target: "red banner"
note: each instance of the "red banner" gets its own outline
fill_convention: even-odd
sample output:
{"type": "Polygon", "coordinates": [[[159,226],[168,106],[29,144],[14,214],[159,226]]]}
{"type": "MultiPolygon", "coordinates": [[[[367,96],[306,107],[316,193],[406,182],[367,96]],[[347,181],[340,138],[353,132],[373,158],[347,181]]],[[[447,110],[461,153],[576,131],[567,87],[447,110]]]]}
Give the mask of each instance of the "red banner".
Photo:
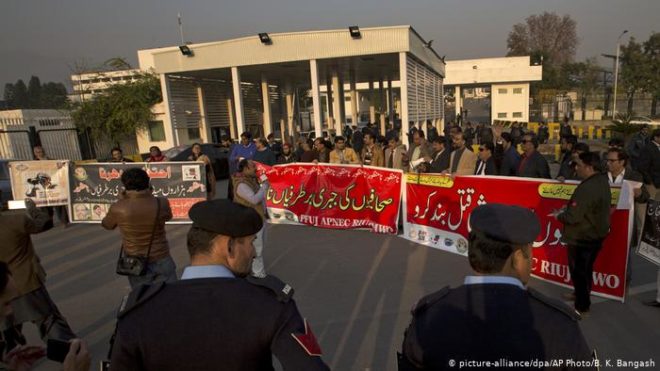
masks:
{"type": "MultiPolygon", "coordinates": [[[[418,243],[451,252],[467,255],[468,218],[473,208],[485,203],[501,203],[525,207],[534,211],[541,223],[541,231],[534,244],[532,273],[539,278],[567,287],[572,287],[567,261],[567,247],[560,241],[562,224],[549,215],[552,211],[565,206],[577,185],[576,183],[561,183],[554,181],[539,181],[527,178],[487,177],[455,177],[431,174],[407,174],[404,202],[404,238],[418,243]]],[[[625,293],[626,270],[632,218],[631,210],[633,203],[630,190],[627,185],[622,188],[612,188],[613,205],[611,219],[611,230],[594,265],[593,284],[592,292],[601,296],[623,300],[625,293]]]]}
{"type": "Polygon", "coordinates": [[[368,229],[378,233],[396,234],[401,194],[402,174],[400,170],[385,169],[365,166],[296,163],[287,165],[278,165],[271,167],[259,164],[259,173],[266,173],[270,186],[267,195],[267,205],[271,223],[282,224],[301,224],[334,229],[368,229]]]}

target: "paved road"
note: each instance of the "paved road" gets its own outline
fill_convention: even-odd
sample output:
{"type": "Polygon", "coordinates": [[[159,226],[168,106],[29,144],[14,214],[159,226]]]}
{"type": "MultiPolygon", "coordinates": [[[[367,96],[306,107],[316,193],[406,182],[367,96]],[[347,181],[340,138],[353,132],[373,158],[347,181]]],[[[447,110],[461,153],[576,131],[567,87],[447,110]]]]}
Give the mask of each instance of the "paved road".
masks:
{"type": "MultiPolygon", "coordinates": [[[[295,297],[302,313],[309,320],[325,354],[325,360],[336,370],[396,370],[395,352],[400,348],[403,332],[410,319],[409,310],[420,296],[448,285],[457,286],[470,271],[468,263],[463,257],[421,246],[393,236],[376,235],[363,231],[334,231],[295,226],[269,226],[265,259],[268,272],[290,283],[296,290],[295,297]]],[[[96,363],[106,355],[110,336],[113,330],[116,309],[121,299],[130,290],[126,278],[114,275],[114,270],[120,244],[119,233],[106,231],[97,225],[75,225],[67,229],[57,228],[34,237],[36,248],[48,273],[47,288],[73,327],[89,344],[96,363]]],[[[640,302],[653,298],[655,291],[656,267],[636,256],[632,256],[631,294],[624,303],[597,299],[592,308],[593,315],[581,324],[591,346],[596,347],[602,358],[633,360],[654,359],[660,369],[660,310],[644,306],[640,302]]],[[[189,226],[176,225],[166,228],[179,273],[189,261],[185,245],[185,235],[189,226]]],[[[531,285],[549,295],[557,297],[566,290],[534,279],[531,285]]],[[[57,364],[44,360],[36,370],[58,370],[57,364]]],[[[37,342],[34,326],[27,325],[28,337],[37,342]]]]}

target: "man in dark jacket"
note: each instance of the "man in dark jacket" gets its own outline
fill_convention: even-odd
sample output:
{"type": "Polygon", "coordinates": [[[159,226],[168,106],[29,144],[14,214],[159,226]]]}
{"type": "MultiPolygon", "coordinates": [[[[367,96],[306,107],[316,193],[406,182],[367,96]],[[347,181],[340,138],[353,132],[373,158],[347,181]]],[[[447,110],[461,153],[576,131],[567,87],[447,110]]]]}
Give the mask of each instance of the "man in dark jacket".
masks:
{"type": "Polygon", "coordinates": [[[521,177],[540,178],[550,179],[550,171],[548,162],[537,150],[539,144],[537,138],[532,134],[525,134],[521,143],[523,148],[524,152],[517,170],[517,176],[521,177]]]}
{"type": "Polygon", "coordinates": [[[276,165],[276,156],[271,150],[268,145],[268,141],[264,138],[259,138],[255,141],[256,149],[253,159],[254,161],[270,166],[276,165]]]}
{"type": "Polygon", "coordinates": [[[302,318],[292,297],[294,289],[272,276],[259,279],[247,278],[255,252],[253,244],[256,233],[263,227],[262,217],[253,209],[223,199],[196,203],[188,213],[193,224],[188,233],[187,242],[191,265],[184,270],[181,281],[141,287],[130,294],[118,316],[117,332],[111,358],[111,370],[179,371],[184,370],[273,370],[272,357],[276,357],[285,370],[329,370],[321,358],[321,349],[307,321],[302,318]]]}
{"type": "Polygon", "coordinates": [[[560,148],[563,155],[560,163],[560,167],[557,179],[563,181],[570,178],[573,172],[572,159],[572,152],[574,147],[577,143],[577,137],[573,135],[569,136],[560,138],[560,148]]]}
{"type": "Polygon", "coordinates": [[[660,195],[657,194],[660,189],[660,129],[655,129],[652,134],[652,140],[647,145],[644,150],[640,166],[640,171],[644,177],[644,181],[649,189],[650,195],[656,200],[660,199],[660,195]]]}
{"type": "Polygon", "coordinates": [[[562,233],[562,241],[568,245],[568,263],[574,287],[574,293],[566,296],[566,298],[575,300],[575,309],[581,313],[588,313],[590,309],[590,293],[593,280],[593,265],[596,259],[610,228],[610,215],[611,191],[607,176],[602,173],[600,157],[596,153],[588,152],[581,154],[577,160],[576,169],[578,176],[583,180],[573,193],[567,205],[564,209],[552,213],[564,226],[562,233]]]}
{"type": "Polygon", "coordinates": [[[445,147],[446,140],[444,136],[438,136],[433,140],[432,145],[433,153],[428,161],[431,165],[430,172],[435,173],[441,173],[445,170],[449,168],[450,159],[450,155],[451,151],[446,148],[445,147]]]}
{"type": "MultiPolygon", "coordinates": [[[[530,278],[532,259],[532,244],[541,230],[537,216],[532,211],[520,207],[497,204],[485,204],[472,210],[469,222],[472,228],[468,238],[468,260],[475,274],[465,278],[464,285],[453,289],[446,287],[419,300],[412,312],[413,318],[404,336],[402,352],[399,356],[399,370],[454,370],[462,368],[477,369],[487,368],[485,362],[504,359],[510,362],[517,362],[535,359],[540,361],[571,360],[580,363],[591,359],[590,350],[577,323],[578,315],[562,302],[548,298],[531,288],[525,286],[530,278]],[[468,365],[466,361],[483,363],[468,365]]],[[[594,370],[594,368],[565,365],[561,367],[541,367],[547,370],[594,370]]],[[[516,369],[514,365],[502,365],[501,369],[516,369]]]]}
{"type": "Polygon", "coordinates": [[[496,164],[498,157],[501,158],[499,167],[500,171],[499,175],[508,176],[516,176],[521,159],[521,157],[513,143],[510,133],[501,133],[501,142],[497,142],[496,153],[496,164]]]}
{"type": "Polygon", "coordinates": [[[277,160],[277,164],[285,164],[298,162],[299,160],[296,154],[292,150],[291,146],[289,143],[286,143],[282,144],[282,151],[277,160]]]}
{"type": "Polygon", "coordinates": [[[494,144],[489,142],[481,144],[479,148],[478,159],[477,163],[476,163],[474,175],[498,175],[498,171],[496,167],[493,155],[494,151],[494,144]]]}
{"type": "Polygon", "coordinates": [[[630,158],[632,168],[639,171],[644,160],[642,155],[650,141],[649,138],[649,129],[647,125],[642,125],[639,131],[631,137],[626,150],[630,158]]]}

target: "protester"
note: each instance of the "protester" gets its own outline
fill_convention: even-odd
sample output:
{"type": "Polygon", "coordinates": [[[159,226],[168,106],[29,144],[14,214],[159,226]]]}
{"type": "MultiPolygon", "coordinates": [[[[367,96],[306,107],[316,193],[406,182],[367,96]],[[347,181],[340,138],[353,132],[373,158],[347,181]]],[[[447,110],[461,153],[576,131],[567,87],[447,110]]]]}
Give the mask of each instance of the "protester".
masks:
{"type": "Polygon", "coordinates": [[[569,124],[569,118],[567,117],[566,116],[560,125],[559,135],[561,139],[561,137],[566,137],[574,135],[571,127],[569,124]]]}
{"type": "Polygon", "coordinates": [[[517,176],[522,177],[551,179],[548,161],[537,151],[539,144],[534,134],[529,133],[524,135],[521,144],[524,152],[517,170],[517,176]]]}
{"type": "Polygon", "coordinates": [[[489,125],[482,125],[482,128],[479,135],[479,144],[487,143],[491,143],[494,142],[494,135],[493,131],[489,125]]]}
{"type": "Polygon", "coordinates": [[[516,146],[520,143],[521,138],[523,134],[518,122],[514,121],[512,124],[510,132],[512,141],[513,141],[513,145],[516,146]]]}
{"type": "Polygon", "coordinates": [[[642,163],[642,153],[649,143],[650,142],[649,133],[649,128],[647,124],[643,124],[638,132],[632,136],[627,146],[626,150],[630,159],[631,165],[633,169],[639,171],[642,163]]]}
{"type": "Polygon", "coordinates": [[[548,142],[549,136],[549,130],[548,126],[546,122],[541,122],[539,127],[538,130],[537,134],[539,141],[540,144],[545,144],[548,142]]]}
{"type": "MultiPolygon", "coordinates": [[[[446,287],[419,300],[412,312],[412,320],[405,333],[399,361],[399,370],[459,370],[461,361],[484,362],[498,360],[510,362],[572,360],[578,363],[591,360],[591,352],[577,322],[578,315],[563,303],[546,297],[532,288],[526,287],[530,277],[532,262],[532,244],[541,230],[538,218],[532,211],[519,207],[491,203],[477,207],[472,211],[469,222],[471,228],[468,239],[468,261],[475,274],[465,278],[464,285],[453,289],[446,287]]],[[[564,370],[595,370],[594,366],[580,367],[559,367],[564,370]]],[[[481,367],[469,366],[470,370],[481,367]]]]}
{"type": "Polygon", "coordinates": [[[465,144],[464,133],[458,133],[452,137],[454,151],[450,155],[450,160],[449,167],[443,171],[449,173],[453,176],[458,175],[474,175],[475,167],[477,161],[477,157],[465,144]]]}
{"type": "Polygon", "coordinates": [[[472,147],[472,146],[474,142],[475,135],[475,131],[473,127],[471,122],[467,122],[466,127],[464,131],[466,143],[467,148],[468,147],[472,147]]]}
{"type": "Polygon", "coordinates": [[[135,162],[132,160],[124,157],[123,155],[123,151],[119,147],[115,147],[111,149],[111,157],[109,161],[109,162],[114,163],[118,163],[135,162]]]}
{"type": "Polygon", "coordinates": [[[171,282],[177,280],[175,263],[171,256],[164,223],[172,219],[172,212],[167,198],[153,197],[148,174],[140,168],[132,168],[124,171],[121,176],[121,181],[125,190],[121,193],[120,198],[116,203],[112,204],[107,214],[103,219],[101,224],[105,229],[112,230],[119,227],[122,236],[120,256],[131,258],[139,257],[146,260],[146,266],[143,272],[127,276],[132,289],[142,284],[151,284],[164,281],[171,282]]]}
{"type": "MultiPolygon", "coordinates": [[[[329,155],[329,162],[333,164],[360,164],[360,159],[356,152],[351,148],[346,147],[344,138],[338,135],[335,139],[335,148],[329,155]]],[[[367,143],[365,139],[365,147],[367,143]]]]}
{"type": "Polygon", "coordinates": [[[256,166],[253,161],[244,159],[239,164],[237,173],[233,176],[234,192],[234,202],[244,206],[253,208],[261,217],[264,222],[263,227],[256,234],[256,239],[254,242],[256,254],[252,263],[252,276],[263,279],[266,275],[263,259],[263,250],[265,246],[266,232],[266,228],[265,221],[266,217],[265,196],[269,186],[267,180],[260,184],[256,176],[256,166]]]}
{"type": "Polygon", "coordinates": [[[551,214],[564,225],[562,233],[562,242],[568,245],[568,264],[574,287],[574,293],[564,296],[568,299],[575,300],[575,309],[582,314],[587,314],[590,309],[590,293],[592,285],[593,265],[602,247],[602,243],[609,232],[610,224],[610,213],[611,193],[607,175],[602,173],[600,158],[596,153],[588,152],[579,155],[576,166],[577,174],[583,180],[573,193],[566,207],[551,214]]]}
{"type": "Polygon", "coordinates": [[[426,140],[423,131],[417,130],[412,133],[412,145],[408,152],[407,157],[409,161],[411,169],[413,169],[427,158],[430,158],[433,152],[430,144],[426,140]]]}
{"type": "Polygon", "coordinates": [[[438,136],[438,132],[436,128],[430,120],[427,120],[426,126],[426,130],[428,141],[433,142],[438,136]]]}
{"type": "Polygon", "coordinates": [[[430,172],[435,173],[441,173],[445,170],[449,168],[450,164],[450,155],[451,151],[445,148],[446,140],[444,136],[436,137],[432,144],[433,153],[431,157],[426,160],[430,163],[430,172]]]}
{"type": "Polygon", "coordinates": [[[151,146],[149,152],[150,150],[150,155],[147,160],[147,162],[164,162],[169,161],[167,157],[163,155],[159,147],[157,146],[151,146]]]}
{"type": "Polygon", "coordinates": [[[493,155],[494,151],[494,145],[490,142],[480,144],[478,156],[478,160],[475,166],[474,175],[498,175],[498,170],[497,170],[493,155]]]}
{"type": "Polygon", "coordinates": [[[206,176],[207,198],[212,199],[215,197],[217,182],[211,160],[208,156],[202,153],[202,146],[198,143],[194,143],[191,148],[192,154],[188,158],[189,161],[197,161],[203,163],[206,171],[206,176]]]}
{"type": "Polygon", "coordinates": [[[276,165],[276,156],[271,150],[268,145],[268,141],[263,138],[259,138],[255,141],[256,149],[255,153],[252,159],[257,162],[270,166],[276,165]]]}
{"type": "Polygon", "coordinates": [[[317,152],[313,148],[315,142],[310,139],[302,142],[301,145],[302,152],[300,156],[300,161],[305,163],[309,163],[318,162],[318,156],[317,152]]]}
{"type": "Polygon", "coordinates": [[[646,146],[643,153],[642,159],[640,162],[639,171],[643,174],[646,185],[652,198],[656,200],[660,200],[660,129],[654,129],[651,140],[646,146]]]}
{"type": "MultiPolygon", "coordinates": [[[[240,144],[234,145],[230,153],[229,160],[229,174],[234,174],[237,170],[238,162],[243,159],[253,159],[256,149],[256,145],[252,141],[252,133],[245,131],[240,136],[240,144]]],[[[233,189],[234,189],[231,176],[229,178],[227,191],[228,199],[233,200],[233,189]]]]}
{"type": "Polygon", "coordinates": [[[33,322],[38,328],[40,336],[44,342],[48,339],[69,340],[77,337],[51,298],[45,285],[46,273],[35,250],[32,242],[31,235],[43,232],[53,227],[52,221],[48,214],[45,210],[37,208],[32,199],[25,199],[26,210],[0,210],[0,241],[2,241],[0,251],[0,261],[8,263],[17,291],[15,297],[12,301],[13,316],[4,318],[4,330],[3,337],[7,349],[12,348],[18,344],[24,344],[25,340],[22,335],[22,323],[33,322]]]}
{"type": "Polygon", "coordinates": [[[516,176],[521,159],[521,157],[513,143],[510,133],[500,133],[500,139],[497,143],[496,150],[496,158],[501,158],[499,167],[501,176],[516,176]]]}
{"type": "Polygon", "coordinates": [[[274,155],[276,159],[281,153],[282,151],[282,144],[275,139],[275,135],[273,133],[269,133],[267,137],[267,146],[274,155]]]}
{"type": "Polygon", "coordinates": [[[352,148],[357,152],[355,153],[361,153],[362,149],[364,145],[364,135],[361,130],[357,130],[357,126],[354,126],[354,131],[351,138],[351,144],[352,148]]]}
{"type": "Polygon", "coordinates": [[[557,180],[563,181],[569,179],[573,176],[574,169],[572,155],[574,146],[579,142],[577,136],[571,135],[570,136],[562,137],[560,140],[560,149],[563,155],[560,164],[560,168],[558,173],[557,180]]]}
{"type": "Polygon", "coordinates": [[[316,138],[314,141],[315,159],[314,161],[320,163],[326,163],[330,162],[330,152],[327,143],[324,139],[320,138],[316,138]]]}
{"type": "Polygon", "coordinates": [[[364,136],[364,140],[365,144],[362,150],[361,155],[361,161],[363,165],[366,165],[379,167],[383,167],[385,166],[383,150],[376,142],[376,138],[370,133],[369,133],[364,136]]]}
{"type": "Polygon", "coordinates": [[[288,143],[283,143],[282,146],[282,150],[277,160],[277,164],[285,164],[298,162],[298,158],[294,152],[292,152],[291,145],[288,143]]]}
{"type": "Polygon", "coordinates": [[[393,136],[388,138],[388,146],[385,150],[385,155],[386,167],[392,169],[399,169],[406,172],[408,164],[407,153],[405,145],[401,144],[398,136],[393,136]]]}
{"type": "MultiPolygon", "coordinates": [[[[0,351],[2,358],[0,362],[0,370],[19,371],[26,371],[31,370],[34,363],[38,361],[46,355],[46,349],[40,346],[26,345],[18,345],[8,349],[8,346],[16,344],[9,344],[5,341],[0,342],[3,346],[0,351]]],[[[14,312],[13,305],[13,301],[18,297],[19,293],[16,282],[6,262],[0,261],[0,322],[5,322],[7,318],[12,316],[14,312]]],[[[88,371],[90,368],[90,356],[86,344],[79,339],[72,339],[69,351],[63,363],[63,371],[88,371]]]]}
{"type": "MultiPolygon", "coordinates": [[[[192,207],[189,214],[193,224],[188,233],[187,242],[191,265],[184,270],[181,281],[157,285],[132,292],[119,316],[116,340],[112,350],[111,371],[138,370],[179,371],[184,370],[272,370],[273,355],[285,370],[329,370],[321,358],[321,351],[306,320],[302,318],[292,297],[293,289],[273,276],[258,280],[247,279],[255,252],[253,242],[263,226],[263,220],[253,208],[232,204],[228,199],[200,202],[192,207]]],[[[244,159],[240,164],[249,163],[244,159]]]]}

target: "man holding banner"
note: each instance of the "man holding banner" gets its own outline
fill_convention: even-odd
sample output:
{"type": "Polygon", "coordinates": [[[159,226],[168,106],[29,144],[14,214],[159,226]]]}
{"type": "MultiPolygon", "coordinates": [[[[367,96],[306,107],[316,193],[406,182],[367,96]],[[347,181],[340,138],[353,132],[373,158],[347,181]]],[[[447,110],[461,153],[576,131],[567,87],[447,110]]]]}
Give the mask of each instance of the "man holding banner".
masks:
{"type": "Polygon", "coordinates": [[[576,166],[576,171],[579,177],[583,180],[573,193],[566,208],[552,213],[564,226],[562,234],[562,241],[568,245],[568,264],[574,287],[574,293],[566,296],[567,299],[575,300],[575,309],[582,314],[590,312],[590,294],[593,281],[593,265],[609,232],[610,226],[610,214],[611,192],[607,176],[602,173],[600,157],[596,153],[588,152],[580,154],[576,166]]]}

